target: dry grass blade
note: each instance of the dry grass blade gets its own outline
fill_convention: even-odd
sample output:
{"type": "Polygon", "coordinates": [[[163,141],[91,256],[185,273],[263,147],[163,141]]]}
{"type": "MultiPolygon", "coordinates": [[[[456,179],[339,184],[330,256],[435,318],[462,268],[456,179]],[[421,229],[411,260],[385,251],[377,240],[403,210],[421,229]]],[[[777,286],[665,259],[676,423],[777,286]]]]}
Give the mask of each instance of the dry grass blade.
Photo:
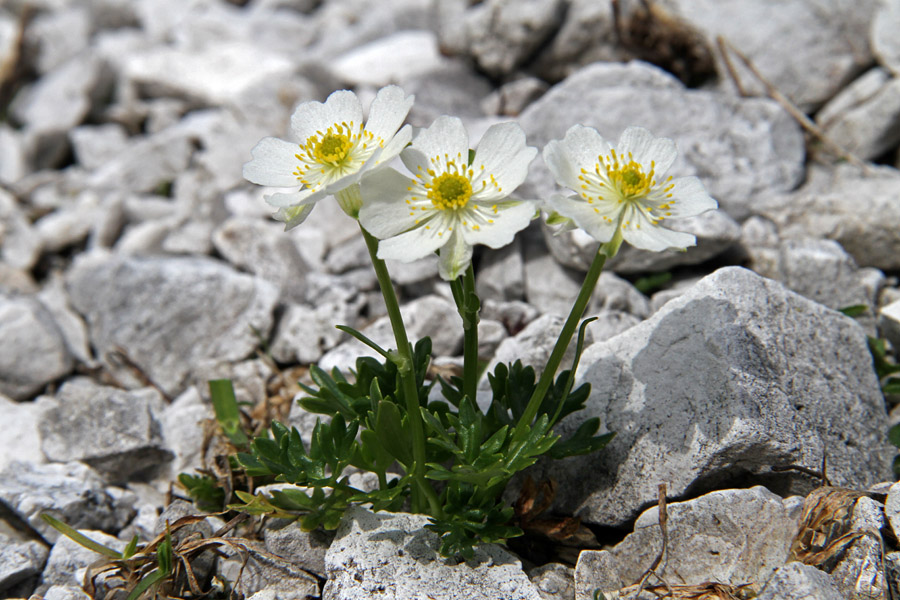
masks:
{"type": "Polygon", "coordinates": [[[659,553],[645,573],[642,576],[637,584],[637,590],[635,597],[639,596],[650,576],[654,575],[662,582],[662,586],[671,594],[672,588],[656,571],[666,555],[668,550],[667,519],[666,484],[662,483],[658,485],[658,522],[661,534],[661,545],[659,553]]]}
{"type": "Polygon", "coordinates": [[[853,507],[859,498],[868,494],[854,490],[824,486],[810,493],[805,500],[798,532],[791,546],[790,559],[814,566],[819,566],[842,553],[853,541],[863,535],[861,532],[850,532],[853,507]]]}
{"type": "MultiPolygon", "coordinates": [[[[658,598],[670,598],[676,600],[748,600],[757,596],[757,589],[753,584],[731,585],[715,582],[705,582],[699,584],[689,585],[685,584],[667,585],[647,585],[642,589],[658,598]]],[[[607,592],[606,597],[619,598],[638,597],[631,595],[636,592],[640,593],[638,584],[612,592],[607,592]]]]}

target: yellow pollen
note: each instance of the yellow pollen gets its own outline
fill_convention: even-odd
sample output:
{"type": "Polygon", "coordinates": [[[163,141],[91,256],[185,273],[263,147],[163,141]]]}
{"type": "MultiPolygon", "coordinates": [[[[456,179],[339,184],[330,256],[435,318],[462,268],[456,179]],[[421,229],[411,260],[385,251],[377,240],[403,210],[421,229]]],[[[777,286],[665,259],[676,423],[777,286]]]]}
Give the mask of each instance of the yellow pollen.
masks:
{"type": "Polygon", "coordinates": [[[428,191],[427,195],[435,208],[443,210],[454,210],[464,208],[467,204],[472,194],[472,188],[469,179],[457,173],[444,173],[433,179],[431,183],[426,185],[428,191]]]}
{"type": "Polygon", "coordinates": [[[605,168],[608,179],[620,193],[623,199],[634,199],[646,196],[654,185],[655,165],[653,161],[651,163],[649,172],[645,173],[642,165],[634,160],[629,153],[628,162],[624,162],[624,156],[621,161],[618,154],[613,149],[607,157],[598,156],[597,172],[601,164],[605,168]]]}

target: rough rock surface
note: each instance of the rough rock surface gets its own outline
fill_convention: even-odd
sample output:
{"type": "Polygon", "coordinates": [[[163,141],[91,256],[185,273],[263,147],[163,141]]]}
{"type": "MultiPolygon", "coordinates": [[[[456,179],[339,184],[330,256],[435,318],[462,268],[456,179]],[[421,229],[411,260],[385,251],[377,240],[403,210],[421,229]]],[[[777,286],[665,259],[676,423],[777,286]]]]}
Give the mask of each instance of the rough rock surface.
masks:
{"type": "Polygon", "coordinates": [[[458,563],[454,560],[441,558],[437,551],[439,540],[436,534],[423,528],[428,519],[421,515],[374,513],[356,507],[348,510],[325,557],[325,566],[328,579],[323,592],[323,600],[360,600],[378,595],[399,600],[428,597],[438,600],[461,600],[471,597],[472,590],[478,589],[480,597],[501,600],[542,600],[538,592],[521,569],[520,561],[500,546],[487,544],[478,548],[473,561],[458,563]]]}
{"type": "Polygon", "coordinates": [[[56,404],[45,413],[45,419],[39,424],[42,451],[50,461],[57,462],[76,460],[84,462],[111,481],[122,482],[163,466],[173,455],[163,447],[160,420],[164,406],[160,393],[152,387],[128,391],[96,384],[88,379],[73,379],[63,385],[56,396],[56,404]]]}
{"type": "Polygon", "coordinates": [[[599,417],[616,436],[603,452],[588,459],[573,458],[540,475],[567,481],[557,499],[559,508],[577,513],[589,523],[624,524],[643,507],[655,501],[657,483],[667,483],[670,496],[675,497],[754,477],[783,492],[810,490],[801,477],[768,472],[771,466],[785,464],[819,466],[825,452],[836,485],[863,486],[889,478],[890,448],[880,433],[887,428],[883,397],[869,366],[871,360],[863,330],[852,320],[784,289],[781,285],[740,268],[730,267],[718,270],[663,307],[648,320],[607,341],[589,347],[583,355],[578,379],[593,385],[587,411],[599,417]]]}
{"type": "MultiPolygon", "coordinates": [[[[799,497],[783,499],[760,486],[747,489],[717,491],[686,502],[667,504],[667,560],[656,573],[662,578],[690,585],[711,581],[734,585],[766,582],[774,571],[787,561],[792,540],[796,534],[803,502],[799,497]]],[[[638,581],[657,556],[662,546],[658,508],[654,506],[642,513],[635,523],[633,532],[610,550],[582,552],[575,573],[578,589],[582,594],[589,589],[614,590],[638,581]],[[593,568],[599,564],[606,568],[593,568]]]]}
{"type": "Polygon", "coordinates": [[[765,588],[758,596],[758,600],[843,600],[847,597],[843,595],[830,575],[812,566],[796,562],[791,562],[778,569],[768,582],[765,588]]]}
{"type": "Polygon", "coordinates": [[[266,336],[272,323],[272,311],[277,298],[277,288],[268,282],[237,273],[221,263],[202,258],[131,258],[115,256],[93,255],[79,263],[69,274],[68,285],[74,307],[84,315],[90,326],[92,343],[100,358],[124,382],[134,385],[129,377],[131,371],[115,359],[116,354],[124,352],[129,360],[140,368],[150,380],[172,397],[181,391],[192,368],[204,359],[237,360],[248,356],[259,342],[254,329],[266,336]]]}

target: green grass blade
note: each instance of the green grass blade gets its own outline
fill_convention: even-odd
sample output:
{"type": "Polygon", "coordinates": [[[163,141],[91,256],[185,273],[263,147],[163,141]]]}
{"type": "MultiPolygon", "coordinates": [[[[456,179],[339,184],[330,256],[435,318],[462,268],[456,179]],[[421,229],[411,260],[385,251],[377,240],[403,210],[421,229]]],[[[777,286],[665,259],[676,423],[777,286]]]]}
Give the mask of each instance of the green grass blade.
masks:
{"type": "Polygon", "coordinates": [[[122,553],[99,543],[85,536],[73,528],[49,515],[45,513],[40,517],[51,526],[67,537],[71,539],[80,545],[97,553],[115,559],[119,559],[123,558],[122,553]]]}

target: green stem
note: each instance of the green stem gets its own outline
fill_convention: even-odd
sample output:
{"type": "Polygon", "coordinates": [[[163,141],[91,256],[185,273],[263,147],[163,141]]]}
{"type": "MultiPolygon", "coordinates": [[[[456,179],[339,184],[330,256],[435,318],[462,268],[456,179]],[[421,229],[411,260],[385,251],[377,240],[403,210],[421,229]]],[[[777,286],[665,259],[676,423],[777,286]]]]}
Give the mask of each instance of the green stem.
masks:
{"type": "Polygon", "coordinates": [[[559,336],[533,394],[517,426],[514,435],[524,435],[524,427],[531,425],[555,376],[557,369],[583,315],[601,273],[610,249],[602,245],[593,260],[578,295],[559,336]]]}
{"type": "Polygon", "coordinates": [[[417,484],[412,490],[413,511],[423,512],[423,496],[428,502],[431,516],[439,517],[443,513],[435,491],[424,477],[426,455],[425,440],[415,373],[413,367],[412,351],[399,308],[399,303],[385,263],[377,256],[378,240],[366,231],[360,222],[360,229],[367,246],[385,303],[397,346],[397,352],[399,356],[398,369],[401,380],[402,391],[406,404],[409,423],[413,439],[413,477],[417,484]]]}
{"type": "Polygon", "coordinates": [[[463,393],[474,403],[476,399],[478,372],[478,329],[480,303],[475,290],[474,270],[470,264],[462,279],[458,278],[450,282],[451,288],[464,327],[464,346],[463,393]]]}

